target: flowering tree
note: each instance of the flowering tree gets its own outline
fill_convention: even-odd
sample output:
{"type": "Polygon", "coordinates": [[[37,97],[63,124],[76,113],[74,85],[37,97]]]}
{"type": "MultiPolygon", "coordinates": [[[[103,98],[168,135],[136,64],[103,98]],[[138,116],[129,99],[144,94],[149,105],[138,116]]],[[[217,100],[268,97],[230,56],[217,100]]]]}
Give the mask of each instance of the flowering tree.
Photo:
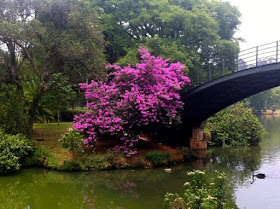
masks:
{"type": "Polygon", "coordinates": [[[160,123],[168,126],[174,123],[180,123],[180,111],[183,107],[183,103],[181,102],[179,93],[186,84],[191,82],[185,74],[184,66],[180,62],[168,64],[168,61],[158,57],[152,56],[147,49],[140,47],[139,50],[141,57],[141,62],[134,68],[129,65],[122,68],[116,65],[109,65],[106,67],[114,70],[109,75],[109,81],[105,82],[99,82],[93,81],[89,84],[84,83],[80,84],[80,88],[85,89],[85,96],[88,101],[87,106],[90,111],[74,117],[74,129],[86,135],[84,143],[88,146],[94,147],[94,143],[103,135],[108,134],[117,136],[122,142],[120,146],[114,147],[117,152],[121,151],[128,156],[133,155],[137,153],[134,146],[137,142],[139,137],[139,127],[147,126],[160,123]]]}

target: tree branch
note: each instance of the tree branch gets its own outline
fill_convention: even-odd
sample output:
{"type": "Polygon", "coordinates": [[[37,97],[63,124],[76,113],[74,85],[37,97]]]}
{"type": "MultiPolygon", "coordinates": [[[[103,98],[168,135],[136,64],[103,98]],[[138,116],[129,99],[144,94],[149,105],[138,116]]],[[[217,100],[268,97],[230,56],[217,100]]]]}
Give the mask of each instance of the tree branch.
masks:
{"type": "Polygon", "coordinates": [[[42,79],[39,73],[39,71],[36,66],[36,64],[35,64],[33,59],[30,53],[29,52],[19,40],[15,39],[14,38],[14,43],[18,45],[23,51],[25,55],[29,61],[32,67],[32,68],[37,76],[41,79],[40,80],[42,79]]]}

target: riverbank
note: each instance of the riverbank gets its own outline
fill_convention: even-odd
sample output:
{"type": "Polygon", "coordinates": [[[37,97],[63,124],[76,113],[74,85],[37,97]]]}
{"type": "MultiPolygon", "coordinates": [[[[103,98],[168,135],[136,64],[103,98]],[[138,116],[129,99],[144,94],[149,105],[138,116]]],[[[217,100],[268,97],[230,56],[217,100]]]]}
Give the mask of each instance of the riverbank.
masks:
{"type": "Polygon", "coordinates": [[[138,154],[128,158],[120,154],[116,153],[112,150],[114,144],[112,141],[100,142],[98,143],[93,153],[90,149],[83,152],[70,152],[69,150],[62,147],[62,143],[58,139],[73,125],[70,123],[62,123],[59,125],[56,123],[48,123],[44,124],[34,124],[34,132],[31,140],[35,150],[31,156],[25,161],[24,166],[41,166],[57,170],[72,171],[84,171],[99,170],[114,169],[137,168],[149,168],[172,165],[188,161],[194,157],[193,153],[187,148],[174,148],[154,141],[140,140],[137,146],[138,154]]]}
{"type": "Polygon", "coordinates": [[[280,110],[274,110],[276,111],[269,110],[265,110],[267,111],[263,111],[259,114],[262,115],[274,115],[275,116],[280,115],[280,110]]]}

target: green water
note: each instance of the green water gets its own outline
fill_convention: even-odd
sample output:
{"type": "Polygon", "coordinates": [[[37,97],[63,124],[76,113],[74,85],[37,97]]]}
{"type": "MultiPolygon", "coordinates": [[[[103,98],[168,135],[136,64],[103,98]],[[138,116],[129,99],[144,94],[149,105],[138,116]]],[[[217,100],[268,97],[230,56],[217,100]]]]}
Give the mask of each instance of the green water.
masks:
{"type": "Polygon", "coordinates": [[[0,179],[1,190],[0,191],[0,208],[24,208],[45,209],[63,208],[67,209],[74,208],[127,208],[131,209],[156,208],[161,208],[165,192],[170,191],[172,192],[181,191],[185,176],[185,172],[182,171],[186,169],[180,166],[175,168],[173,174],[165,173],[163,169],[143,170],[127,170],[105,171],[90,173],[70,173],[58,172],[41,169],[26,169],[18,174],[12,176],[2,177],[0,179]]]}
{"type": "Polygon", "coordinates": [[[210,172],[217,170],[227,173],[229,185],[226,191],[229,195],[229,202],[231,194],[236,199],[236,203],[239,208],[255,209],[280,208],[280,123],[280,117],[265,117],[260,119],[265,126],[268,133],[264,141],[258,147],[248,148],[217,148],[208,150],[208,158],[190,163],[173,167],[171,173],[164,172],[164,168],[151,169],[102,171],[89,173],[85,172],[70,173],[64,172],[59,172],[37,168],[25,169],[14,175],[0,177],[0,209],[54,209],[58,208],[69,209],[78,209],[82,208],[99,209],[160,209],[163,205],[164,194],[167,192],[173,192],[182,193],[187,171],[194,169],[205,169],[210,172]],[[251,167],[257,171],[266,173],[267,179],[252,179],[251,167]]]}

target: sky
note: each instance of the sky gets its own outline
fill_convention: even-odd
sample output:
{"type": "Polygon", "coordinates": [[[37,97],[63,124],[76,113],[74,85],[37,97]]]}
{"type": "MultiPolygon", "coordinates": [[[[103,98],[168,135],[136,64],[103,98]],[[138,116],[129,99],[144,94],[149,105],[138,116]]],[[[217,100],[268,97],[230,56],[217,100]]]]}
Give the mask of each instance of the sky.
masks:
{"type": "Polygon", "coordinates": [[[241,50],[272,42],[276,41],[280,41],[280,26],[279,22],[280,18],[280,0],[226,0],[233,5],[238,7],[242,15],[241,20],[242,22],[237,33],[236,32],[235,37],[240,37],[246,40],[246,42],[240,44],[241,50]]]}

